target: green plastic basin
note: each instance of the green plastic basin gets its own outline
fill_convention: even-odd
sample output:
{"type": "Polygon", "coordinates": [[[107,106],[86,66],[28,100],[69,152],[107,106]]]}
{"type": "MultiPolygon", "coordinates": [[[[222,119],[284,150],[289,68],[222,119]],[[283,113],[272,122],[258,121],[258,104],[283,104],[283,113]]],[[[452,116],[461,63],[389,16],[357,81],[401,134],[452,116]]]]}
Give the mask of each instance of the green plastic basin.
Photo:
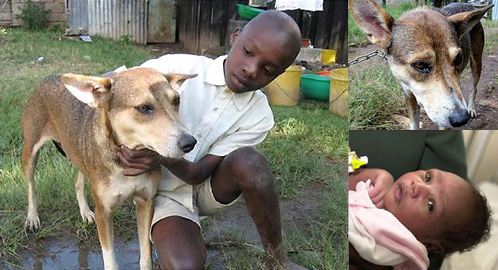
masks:
{"type": "Polygon", "coordinates": [[[245,19],[250,20],[255,17],[259,14],[264,11],[264,10],[256,8],[246,5],[241,4],[237,4],[238,13],[241,18],[245,19]]]}
{"type": "Polygon", "coordinates": [[[322,76],[314,74],[301,74],[301,91],[306,98],[321,100],[325,101],[329,101],[330,91],[330,76],[322,76]]]}

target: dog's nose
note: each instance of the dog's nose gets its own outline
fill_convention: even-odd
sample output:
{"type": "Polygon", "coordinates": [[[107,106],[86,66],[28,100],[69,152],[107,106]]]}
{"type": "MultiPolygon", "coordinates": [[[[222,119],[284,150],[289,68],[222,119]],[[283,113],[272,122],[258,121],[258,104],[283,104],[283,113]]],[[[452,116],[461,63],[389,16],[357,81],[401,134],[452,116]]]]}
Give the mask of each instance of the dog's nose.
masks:
{"type": "Polygon", "coordinates": [[[189,134],[185,134],[181,136],[178,142],[178,144],[181,150],[185,153],[187,153],[191,151],[194,147],[197,142],[195,138],[191,135],[189,134]]]}
{"type": "Polygon", "coordinates": [[[470,115],[467,110],[464,110],[463,113],[459,113],[452,115],[449,117],[449,121],[452,127],[459,127],[464,125],[469,121],[470,117],[470,115]]]}

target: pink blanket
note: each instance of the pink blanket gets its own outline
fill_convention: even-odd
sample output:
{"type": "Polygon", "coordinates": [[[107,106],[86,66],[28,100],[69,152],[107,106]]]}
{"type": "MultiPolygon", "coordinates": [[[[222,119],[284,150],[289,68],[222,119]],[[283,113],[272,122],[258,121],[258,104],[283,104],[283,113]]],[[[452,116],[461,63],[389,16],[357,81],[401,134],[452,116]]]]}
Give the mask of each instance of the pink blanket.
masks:
{"type": "Polygon", "coordinates": [[[349,211],[348,224],[348,237],[349,241],[359,253],[362,258],[377,265],[381,265],[394,266],[394,270],[423,270],[427,269],[429,262],[427,251],[424,245],[417,240],[412,233],[389,212],[383,209],[376,208],[368,195],[368,191],[371,187],[369,179],[367,182],[359,182],[356,187],[356,191],[349,191],[348,197],[349,197],[348,207],[349,211]]]}

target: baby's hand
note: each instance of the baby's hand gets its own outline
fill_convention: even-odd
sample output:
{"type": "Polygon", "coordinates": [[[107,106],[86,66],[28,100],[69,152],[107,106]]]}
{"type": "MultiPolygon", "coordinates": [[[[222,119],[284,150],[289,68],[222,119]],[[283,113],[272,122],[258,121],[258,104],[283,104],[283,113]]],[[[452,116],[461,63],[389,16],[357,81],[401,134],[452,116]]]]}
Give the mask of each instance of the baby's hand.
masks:
{"type": "Polygon", "coordinates": [[[384,199],[385,195],[393,184],[394,180],[391,174],[385,170],[379,169],[372,169],[369,179],[371,179],[371,183],[374,188],[369,191],[369,195],[372,201],[376,206],[378,208],[384,208],[384,199]]]}

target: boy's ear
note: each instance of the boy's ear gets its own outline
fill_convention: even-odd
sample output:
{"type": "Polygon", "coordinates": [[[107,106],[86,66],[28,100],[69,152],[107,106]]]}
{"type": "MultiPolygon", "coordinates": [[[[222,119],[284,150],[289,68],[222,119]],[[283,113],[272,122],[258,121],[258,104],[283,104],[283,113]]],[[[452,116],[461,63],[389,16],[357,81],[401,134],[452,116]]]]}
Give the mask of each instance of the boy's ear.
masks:
{"type": "Polygon", "coordinates": [[[233,44],[238,36],[240,35],[241,29],[239,26],[238,28],[237,28],[231,33],[230,40],[230,46],[233,46],[233,44]]]}
{"type": "Polygon", "coordinates": [[[433,241],[435,242],[428,243],[424,243],[424,245],[426,248],[428,252],[436,254],[440,254],[444,253],[444,248],[440,242],[438,241],[433,241]]]}

